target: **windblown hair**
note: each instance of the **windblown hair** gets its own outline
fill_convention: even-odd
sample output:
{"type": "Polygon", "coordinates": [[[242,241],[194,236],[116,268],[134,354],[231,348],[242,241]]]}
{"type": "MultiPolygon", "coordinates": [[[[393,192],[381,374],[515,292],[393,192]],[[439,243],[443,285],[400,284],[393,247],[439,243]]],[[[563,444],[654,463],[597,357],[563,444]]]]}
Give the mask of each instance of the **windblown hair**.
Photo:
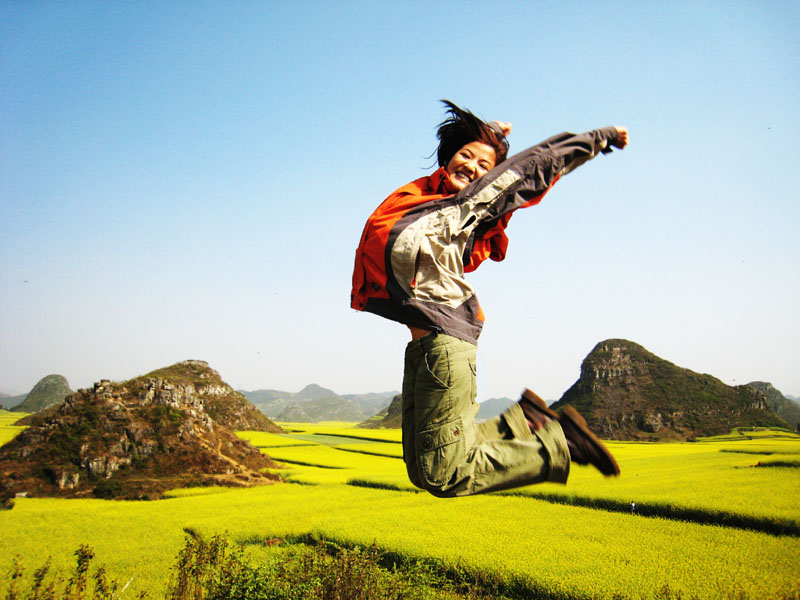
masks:
{"type": "Polygon", "coordinates": [[[495,150],[496,158],[496,165],[504,161],[507,157],[509,147],[507,141],[499,129],[495,129],[469,111],[460,108],[448,100],[440,100],[447,108],[448,117],[438,126],[437,135],[439,142],[437,153],[437,159],[440,167],[446,166],[457,152],[465,145],[476,141],[487,144],[495,150]]]}

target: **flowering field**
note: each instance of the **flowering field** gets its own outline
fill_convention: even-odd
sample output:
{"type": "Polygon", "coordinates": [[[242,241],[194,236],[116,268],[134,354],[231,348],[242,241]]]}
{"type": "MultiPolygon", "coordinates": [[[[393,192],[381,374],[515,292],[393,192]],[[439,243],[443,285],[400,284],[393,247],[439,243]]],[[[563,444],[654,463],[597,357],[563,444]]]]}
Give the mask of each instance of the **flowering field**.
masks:
{"type": "MultiPolygon", "coordinates": [[[[608,481],[590,469],[574,468],[567,486],[530,486],[515,494],[495,494],[445,501],[414,490],[408,483],[401,458],[399,431],[355,430],[343,424],[287,424],[288,436],[250,432],[240,433],[286,466],[282,473],[292,483],[247,489],[212,488],[177,490],[163,501],[129,502],[19,498],[13,511],[0,511],[0,576],[9,570],[13,554],[18,554],[30,573],[52,554],[54,567],[67,567],[78,544],[88,543],[113,578],[130,585],[122,597],[134,598],[140,589],[157,598],[184,538],[184,527],[205,535],[227,532],[235,540],[246,542],[314,537],[345,544],[376,545],[408,560],[425,559],[497,575],[527,598],[764,598],[800,598],[800,437],[764,432],[684,444],[609,443],[619,460],[623,476],[608,481]]],[[[249,547],[254,554],[272,551],[263,544],[249,547]]],[[[8,583],[0,577],[0,595],[8,583]]]]}
{"type": "Polygon", "coordinates": [[[13,425],[13,423],[26,416],[26,413],[12,412],[0,409],[0,447],[15,437],[23,428],[23,427],[13,425]]]}
{"type": "MultiPolygon", "coordinates": [[[[793,433],[756,431],[691,443],[662,444],[607,442],[623,470],[620,478],[603,478],[590,468],[573,468],[568,485],[548,484],[527,487],[512,493],[559,502],[629,512],[633,501],[637,513],[722,524],[737,518],[748,528],[785,529],[800,534],[800,438],[793,433]]],[[[316,445],[274,447],[264,451],[290,468],[284,475],[290,481],[305,483],[351,483],[404,490],[414,490],[405,473],[399,430],[357,430],[335,425],[292,424],[290,428],[308,444],[318,440],[316,445]],[[328,443],[329,439],[340,440],[334,446],[328,443]],[[395,461],[380,460],[393,456],[395,461]],[[377,443],[378,435],[385,441],[377,443]]]]}

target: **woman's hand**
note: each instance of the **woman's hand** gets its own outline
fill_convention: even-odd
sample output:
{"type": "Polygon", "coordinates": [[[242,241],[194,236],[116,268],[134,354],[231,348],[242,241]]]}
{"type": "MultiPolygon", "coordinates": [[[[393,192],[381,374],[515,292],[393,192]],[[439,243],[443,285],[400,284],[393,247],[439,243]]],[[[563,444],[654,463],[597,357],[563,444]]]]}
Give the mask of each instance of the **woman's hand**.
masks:
{"type": "Polygon", "coordinates": [[[617,140],[611,144],[620,149],[625,148],[628,143],[629,136],[627,128],[622,126],[615,126],[617,133],[617,140]]]}
{"type": "Polygon", "coordinates": [[[511,123],[507,122],[496,121],[494,122],[502,132],[504,137],[506,137],[511,133],[512,127],[511,123]]]}

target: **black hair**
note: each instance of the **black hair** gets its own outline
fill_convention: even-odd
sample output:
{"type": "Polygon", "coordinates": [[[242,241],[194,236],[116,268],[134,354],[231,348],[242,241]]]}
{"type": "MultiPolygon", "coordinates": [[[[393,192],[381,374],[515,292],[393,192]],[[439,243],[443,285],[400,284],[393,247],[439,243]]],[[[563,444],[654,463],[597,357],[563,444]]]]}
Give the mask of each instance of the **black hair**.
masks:
{"type": "Polygon", "coordinates": [[[495,164],[499,164],[506,159],[508,152],[508,143],[499,128],[495,128],[482,120],[469,111],[460,108],[450,101],[444,99],[440,101],[447,107],[448,118],[438,125],[437,134],[439,141],[437,152],[437,160],[440,167],[446,166],[457,152],[465,145],[476,141],[487,144],[495,150],[496,159],[495,164]]]}

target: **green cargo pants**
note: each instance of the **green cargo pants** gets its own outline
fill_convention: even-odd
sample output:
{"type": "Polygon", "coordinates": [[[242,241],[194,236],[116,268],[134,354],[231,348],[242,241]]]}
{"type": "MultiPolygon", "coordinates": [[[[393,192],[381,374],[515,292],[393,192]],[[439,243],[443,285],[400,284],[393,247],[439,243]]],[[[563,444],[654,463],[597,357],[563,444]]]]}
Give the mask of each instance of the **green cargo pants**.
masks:
{"type": "Polygon", "coordinates": [[[479,407],[476,401],[476,345],[443,334],[431,333],[410,343],[406,348],[403,387],[402,439],[404,460],[410,480],[416,486],[440,497],[462,496],[507,489],[545,481],[565,483],[569,472],[569,453],[564,435],[558,422],[554,421],[532,434],[519,404],[515,403],[500,416],[476,425],[475,420],[479,407]]]}

